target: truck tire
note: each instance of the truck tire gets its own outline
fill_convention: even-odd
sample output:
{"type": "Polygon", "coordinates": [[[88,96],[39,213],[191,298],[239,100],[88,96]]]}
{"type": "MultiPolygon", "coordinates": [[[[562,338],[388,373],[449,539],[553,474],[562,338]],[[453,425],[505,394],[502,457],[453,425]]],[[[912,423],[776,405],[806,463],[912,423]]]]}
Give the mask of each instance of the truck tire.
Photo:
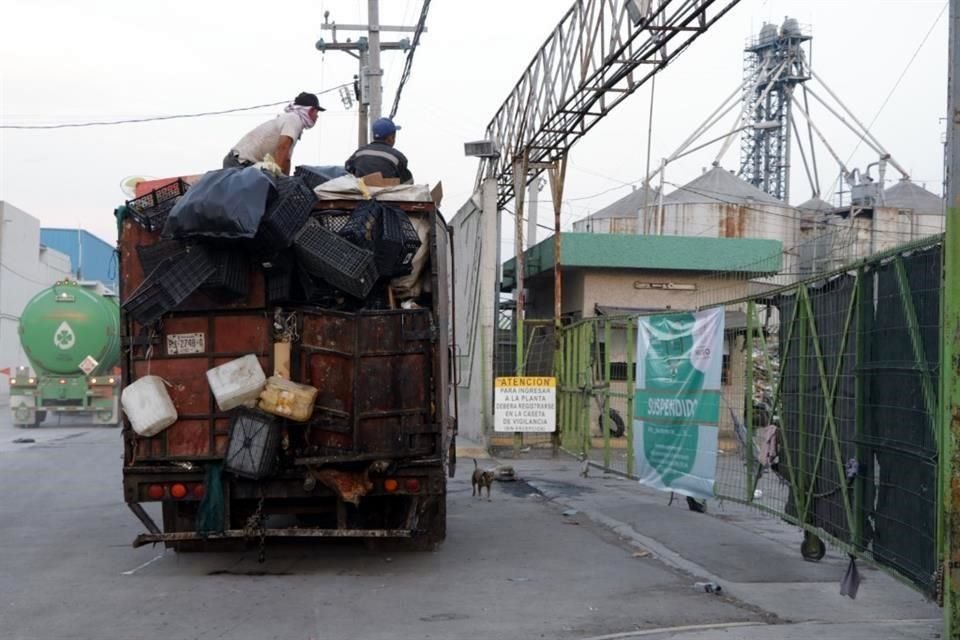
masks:
{"type": "Polygon", "coordinates": [[[39,410],[35,412],[35,426],[38,426],[46,420],[47,416],[47,411],[43,410],[41,411],[39,410]]]}
{"type": "Polygon", "coordinates": [[[435,497],[420,516],[417,527],[418,533],[409,538],[365,538],[365,543],[368,549],[377,552],[432,552],[438,550],[446,536],[446,507],[445,496],[435,497]]]}

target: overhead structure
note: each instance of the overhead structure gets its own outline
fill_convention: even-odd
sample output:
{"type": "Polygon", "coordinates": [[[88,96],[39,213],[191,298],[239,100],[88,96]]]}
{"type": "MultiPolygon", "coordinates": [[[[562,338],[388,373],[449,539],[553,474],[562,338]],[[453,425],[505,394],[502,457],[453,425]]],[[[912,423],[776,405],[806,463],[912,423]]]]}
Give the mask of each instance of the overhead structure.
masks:
{"type": "Polygon", "coordinates": [[[483,160],[476,184],[492,174],[498,181],[498,205],[505,205],[515,195],[514,164],[520,161],[526,168],[521,183],[527,183],[544,170],[544,164],[560,159],[571,146],[614,108],[666,65],[740,0],[576,0],[530,63],[517,83],[488,126],[485,135],[501,152],[497,160],[483,160]]]}
{"type": "Polygon", "coordinates": [[[714,167],[719,167],[739,133],[741,137],[741,160],[738,175],[775,198],[788,202],[790,195],[791,150],[796,146],[814,199],[822,195],[815,142],[825,150],[838,168],[842,180],[850,187],[854,204],[864,206],[883,204],[883,185],[887,164],[891,166],[906,180],[909,174],[812,68],[804,46],[810,40],[795,19],[787,18],[781,27],[765,23],[760,33],[746,48],[746,77],[669,157],[662,159],[659,167],[647,175],[644,184],[650,184],[673,161],[717,143],[722,143],[712,163],[714,167]],[[847,129],[862,143],[877,155],[877,161],[869,164],[864,171],[849,168],[813,118],[810,107],[814,103],[847,129]],[[729,114],[736,111],[733,126],[709,137],[729,114]],[[870,176],[870,167],[877,167],[877,177],[870,176]]]}
{"type": "Polygon", "coordinates": [[[792,98],[796,86],[810,79],[804,46],[809,44],[812,36],[803,33],[797,20],[788,17],[780,30],[773,24],[764,24],[758,36],[749,43],[745,50],[745,75],[744,112],[749,118],[750,126],[741,133],[741,162],[739,175],[749,183],[779,200],[789,201],[789,179],[792,117],[792,98]]]}

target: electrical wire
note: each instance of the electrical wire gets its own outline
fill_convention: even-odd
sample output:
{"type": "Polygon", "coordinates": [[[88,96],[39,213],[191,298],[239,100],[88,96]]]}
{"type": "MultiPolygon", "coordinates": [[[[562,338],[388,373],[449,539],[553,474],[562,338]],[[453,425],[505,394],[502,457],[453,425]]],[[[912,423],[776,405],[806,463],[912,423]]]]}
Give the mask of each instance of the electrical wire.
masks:
{"type": "Polygon", "coordinates": [[[399,104],[403,89],[409,77],[415,52],[419,44],[421,35],[425,26],[431,0],[424,0],[423,3],[419,20],[416,27],[411,44],[411,47],[407,54],[405,64],[390,113],[390,118],[393,119],[398,111],[399,104]]]}
{"type": "MultiPolygon", "coordinates": [[[[108,126],[193,118],[212,116],[248,111],[288,104],[290,100],[260,104],[251,106],[212,111],[172,115],[102,121],[33,125],[20,125],[0,124],[0,129],[17,130],[43,130],[108,126]]],[[[316,92],[316,96],[336,91],[345,86],[351,86],[351,83],[346,83],[316,92]]]]}

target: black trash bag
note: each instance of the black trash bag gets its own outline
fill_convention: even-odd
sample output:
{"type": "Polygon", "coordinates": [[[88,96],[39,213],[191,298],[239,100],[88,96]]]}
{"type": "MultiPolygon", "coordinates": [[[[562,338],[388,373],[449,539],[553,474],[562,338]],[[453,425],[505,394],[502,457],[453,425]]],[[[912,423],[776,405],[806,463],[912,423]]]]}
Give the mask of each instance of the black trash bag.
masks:
{"type": "Polygon", "coordinates": [[[295,168],[294,175],[300,178],[312,189],[326,182],[349,174],[343,166],[310,166],[302,165],[295,168]]]}
{"type": "Polygon", "coordinates": [[[249,239],[255,236],[270,200],[275,196],[276,189],[273,181],[266,173],[254,167],[225,169],[208,172],[180,199],[171,211],[163,230],[162,238],[176,238],[201,237],[217,239],[249,239]]]}

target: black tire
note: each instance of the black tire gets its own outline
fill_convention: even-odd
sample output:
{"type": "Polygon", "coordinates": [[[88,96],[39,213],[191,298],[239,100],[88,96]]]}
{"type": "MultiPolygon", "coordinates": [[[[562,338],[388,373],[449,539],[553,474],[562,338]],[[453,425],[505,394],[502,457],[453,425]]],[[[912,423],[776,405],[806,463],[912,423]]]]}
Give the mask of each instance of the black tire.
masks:
{"type": "Polygon", "coordinates": [[[35,411],[35,426],[38,426],[46,420],[47,416],[47,410],[41,411],[35,411]]]}
{"type": "Polygon", "coordinates": [[[824,542],[817,536],[810,532],[804,531],[804,539],[801,545],[801,554],[804,559],[810,562],[819,562],[825,556],[826,550],[824,542]]]}
{"type": "MultiPolygon", "coordinates": [[[[164,502],[162,506],[163,527],[164,533],[195,531],[196,508],[193,503],[186,503],[164,502]]],[[[215,543],[203,540],[189,540],[185,541],[165,542],[165,547],[173,550],[177,553],[194,553],[223,548],[218,546],[221,542],[229,544],[234,541],[219,541],[215,543]]]]}
{"type": "MultiPolygon", "coordinates": [[[[626,429],[625,423],[620,413],[615,409],[612,408],[609,410],[607,423],[610,436],[619,438],[624,436],[626,429]]],[[[598,425],[601,435],[603,434],[604,424],[602,413],[598,418],[598,425]]]]}
{"type": "Polygon", "coordinates": [[[432,552],[438,550],[446,536],[446,507],[445,496],[440,496],[435,498],[420,516],[417,528],[417,532],[412,538],[366,538],[366,546],[376,552],[432,552]]]}

